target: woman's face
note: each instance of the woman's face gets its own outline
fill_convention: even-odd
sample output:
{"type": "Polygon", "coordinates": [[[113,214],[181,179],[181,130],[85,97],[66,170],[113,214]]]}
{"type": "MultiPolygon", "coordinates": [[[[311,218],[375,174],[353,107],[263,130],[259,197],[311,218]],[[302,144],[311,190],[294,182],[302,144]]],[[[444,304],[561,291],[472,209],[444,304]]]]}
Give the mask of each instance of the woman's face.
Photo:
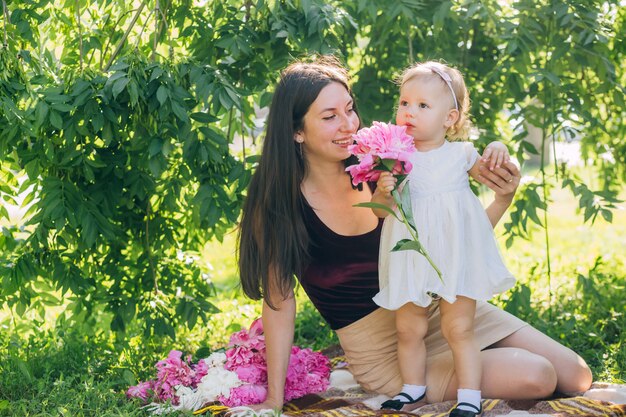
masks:
{"type": "Polygon", "coordinates": [[[348,146],[353,143],[352,135],[356,132],[359,126],[359,118],[353,108],[353,100],[346,88],[341,83],[333,82],[322,89],[304,117],[304,128],[296,134],[296,139],[302,141],[304,157],[310,162],[315,160],[324,161],[341,161],[349,157],[348,146]]]}

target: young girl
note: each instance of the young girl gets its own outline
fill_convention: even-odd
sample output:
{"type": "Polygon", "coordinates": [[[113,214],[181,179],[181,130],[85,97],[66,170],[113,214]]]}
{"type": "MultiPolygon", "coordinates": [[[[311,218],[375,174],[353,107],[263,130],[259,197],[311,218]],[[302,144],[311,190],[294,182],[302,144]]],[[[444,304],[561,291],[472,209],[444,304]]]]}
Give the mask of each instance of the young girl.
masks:
{"type": "MultiPolygon", "coordinates": [[[[460,72],[438,62],[427,62],[410,67],[402,76],[396,123],[407,127],[407,133],[413,137],[417,151],[412,157],[413,170],[408,177],[413,213],[421,243],[443,274],[443,283],[425,257],[414,251],[390,252],[398,241],[410,237],[406,227],[392,216],[384,221],[379,258],[380,291],[373,299],[381,307],[395,311],[398,336],[398,358],[404,386],[401,393],[383,404],[383,408],[402,409],[405,404],[415,404],[425,396],[425,368],[426,348],[423,340],[427,330],[428,310],[434,300],[439,300],[442,332],[452,351],[458,380],[457,405],[449,415],[455,417],[473,417],[481,413],[481,366],[479,350],[473,335],[473,322],[477,300],[488,300],[495,294],[511,288],[516,282],[501,260],[489,219],[479,201],[469,187],[468,176],[478,177],[480,157],[470,142],[450,142],[446,139],[458,139],[466,137],[469,127],[468,113],[469,96],[460,72]]],[[[390,173],[381,176],[372,200],[390,206],[394,203],[390,193],[395,187],[397,182],[390,173]]],[[[487,147],[483,160],[490,159],[491,168],[509,158],[505,145],[495,142],[487,147]]],[[[380,218],[388,214],[381,210],[374,210],[380,218]]]]}

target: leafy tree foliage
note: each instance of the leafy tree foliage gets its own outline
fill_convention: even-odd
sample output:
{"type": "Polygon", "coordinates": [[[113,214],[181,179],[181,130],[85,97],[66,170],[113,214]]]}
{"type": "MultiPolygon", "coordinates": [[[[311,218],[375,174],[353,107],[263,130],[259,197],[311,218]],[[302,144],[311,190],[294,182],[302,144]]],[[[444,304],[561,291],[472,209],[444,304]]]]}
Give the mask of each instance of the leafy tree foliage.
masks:
{"type": "MultiPolygon", "coordinates": [[[[397,88],[392,81],[403,68],[416,60],[443,59],[464,71],[473,99],[472,115],[482,143],[512,135],[511,147],[521,155],[526,150],[541,154],[541,178],[522,187],[506,228],[511,237],[526,236],[531,223],[547,226],[544,216],[553,175],[579,197],[586,221],[600,214],[609,221],[619,186],[626,180],[624,138],[624,39],[626,14],[617,1],[492,1],[372,0],[326,1],[311,0],[239,1],[144,0],[130,3],[118,0],[66,0],[61,6],[49,0],[28,1],[4,0],[0,59],[0,193],[4,201],[30,207],[24,225],[5,227],[0,238],[0,301],[21,316],[28,307],[40,310],[66,299],[70,303],[59,319],[122,332],[137,318],[146,334],[174,336],[176,325],[194,326],[216,310],[210,301],[213,290],[204,273],[184,255],[201,249],[208,239],[221,237],[236,222],[254,160],[244,146],[240,152],[233,147],[256,137],[257,109],[267,106],[277,74],[294,58],[313,53],[336,53],[353,69],[356,96],[364,122],[391,119],[397,88]],[[524,140],[528,123],[541,129],[544,142],[582,137],[583,156],[601,169],[600,188],[594,191],[562,165],[551,175],[544,145],[539,150],[524,140]],[[516,126],[510,133],[507,121],[516,126]]],[[[1,206],[0,217],[8,218],[6,207],[1,206]]]]}

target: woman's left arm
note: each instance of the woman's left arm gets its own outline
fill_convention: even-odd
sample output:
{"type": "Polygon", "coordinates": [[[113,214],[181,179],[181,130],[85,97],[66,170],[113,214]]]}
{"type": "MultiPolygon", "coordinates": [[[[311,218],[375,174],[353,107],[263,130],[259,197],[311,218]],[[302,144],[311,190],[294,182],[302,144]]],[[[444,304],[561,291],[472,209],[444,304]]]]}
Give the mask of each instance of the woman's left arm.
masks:
{"type": "Polygon", "coordinates": [[[498,223],[512,202],[516,191],[521,179],[521,175],[518,167],[510,161],[505,161],[500,168],[497,167],[492,170],[481,164],[479,167],[479,174],[476,178],[479,182],[485,185],[495,192],[494,200],[485,210],[490,221],[493,227],[498,223]]]}

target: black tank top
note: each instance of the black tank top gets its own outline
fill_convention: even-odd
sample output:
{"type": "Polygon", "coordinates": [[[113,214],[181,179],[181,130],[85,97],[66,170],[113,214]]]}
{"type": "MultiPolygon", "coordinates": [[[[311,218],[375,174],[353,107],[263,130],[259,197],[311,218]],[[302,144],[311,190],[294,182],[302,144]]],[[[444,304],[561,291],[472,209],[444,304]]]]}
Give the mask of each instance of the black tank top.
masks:
{"type": "Polygon", "coordinates": [[[356,321],[378,308],[371,298],[379,292],[378,265],[379,245],[383,220],[380,219],[375,229],[365,234],[353,236],[338,235],[325,225],[304,198],[304,219],[310,239],[309,251],[310,261],[299,281],[303,288],[314,305],[333,330],[339,329],[356,321]]]}

